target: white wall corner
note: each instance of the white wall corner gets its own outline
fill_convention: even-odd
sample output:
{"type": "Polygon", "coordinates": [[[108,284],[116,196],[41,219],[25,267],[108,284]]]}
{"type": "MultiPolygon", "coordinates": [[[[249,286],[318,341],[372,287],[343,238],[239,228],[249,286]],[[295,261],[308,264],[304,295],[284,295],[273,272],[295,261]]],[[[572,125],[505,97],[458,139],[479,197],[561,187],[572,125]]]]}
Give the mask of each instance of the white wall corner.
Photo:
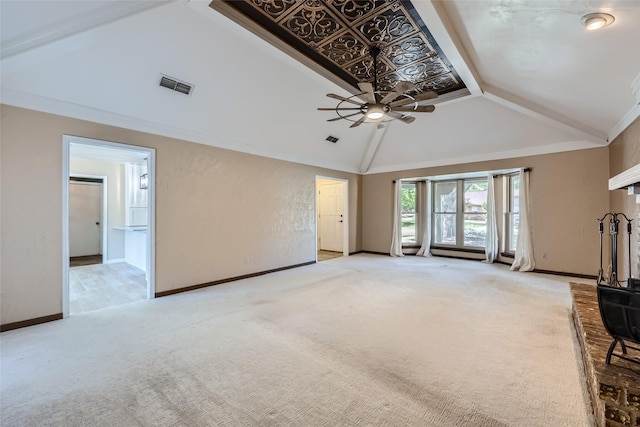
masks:
{"type": "Polygon", "coordinates": [[[610,143],[626,129],[630,124],[634,122],[636,118],[640,117],[640,72],[631,83],[630,88],[632,94],[635,100],[635,104],[618,122],[611,130],[608,135],[608,142],[610,143]]]}
{"type": "Polygon", "coordinates": [[[617,137],[630,125],[634,122],[636,118],[640,117],[640,103],[633,106],[618,122],[611,130],[608,135],[607,142],[610,143],[617,137]]]}

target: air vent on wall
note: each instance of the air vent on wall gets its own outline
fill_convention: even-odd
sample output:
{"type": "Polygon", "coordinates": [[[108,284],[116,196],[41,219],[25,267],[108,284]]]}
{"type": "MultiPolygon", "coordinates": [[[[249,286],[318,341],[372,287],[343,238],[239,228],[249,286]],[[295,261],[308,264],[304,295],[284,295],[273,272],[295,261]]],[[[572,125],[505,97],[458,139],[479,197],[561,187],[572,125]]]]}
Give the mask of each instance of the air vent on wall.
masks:
{"type": "Polygon", "coordinates": [[[331,143],[335,143],[340,139],[338,138],[333,136],[329,136],[325,139],[328,141],[333,142],[331,143]]]}
{"type": "Polygon", "coordinates": [[[175,79],[162,74],[160,79],[159,86],[167,88],[187,95],[190,95],[193,89],[194,85],[181,81],[175,79]]]}

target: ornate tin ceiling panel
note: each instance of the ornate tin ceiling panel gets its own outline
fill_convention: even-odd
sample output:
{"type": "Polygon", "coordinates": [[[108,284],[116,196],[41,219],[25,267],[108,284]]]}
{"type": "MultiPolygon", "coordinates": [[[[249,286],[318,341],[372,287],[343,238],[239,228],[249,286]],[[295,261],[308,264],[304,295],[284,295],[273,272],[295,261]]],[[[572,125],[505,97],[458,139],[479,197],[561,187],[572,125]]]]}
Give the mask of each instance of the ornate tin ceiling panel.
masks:
{"type": "Polygon", "coordinates": [[[358,82],[374,80],[373,59],[369,53],[369,48],[374,45],[382,49],[378,60],[378,91],[390,91],[400,80],[411,81],[416,87],[414,94],[431,90],[443,94],[467,88],[456,71],[444,55],[410,2],[403,0],[214,0],[210,6],[217,2],[223,2],[352,86],[357,87],[358,82]]]}

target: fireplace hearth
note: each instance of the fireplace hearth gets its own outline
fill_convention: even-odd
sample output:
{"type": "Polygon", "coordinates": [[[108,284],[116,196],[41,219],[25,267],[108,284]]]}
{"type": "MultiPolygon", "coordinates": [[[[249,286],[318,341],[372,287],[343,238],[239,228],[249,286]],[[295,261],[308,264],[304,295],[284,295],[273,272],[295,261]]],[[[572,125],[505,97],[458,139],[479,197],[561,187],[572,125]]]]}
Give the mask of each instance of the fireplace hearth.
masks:
{"type": "Polygon", "coordinates": [[[640,365],[621,359],[617,360],[611,364],[606,364],[606,357],[611,341],[611,337],[606,331],[601,318],[597,297],[597,287],[591,284],[570,283],[573,302],[572,314],[580,348],[584,369],[587,388],[590,396],[594,415],[597,426],[602,427],[627,427],[640,426],[640,365]]]}

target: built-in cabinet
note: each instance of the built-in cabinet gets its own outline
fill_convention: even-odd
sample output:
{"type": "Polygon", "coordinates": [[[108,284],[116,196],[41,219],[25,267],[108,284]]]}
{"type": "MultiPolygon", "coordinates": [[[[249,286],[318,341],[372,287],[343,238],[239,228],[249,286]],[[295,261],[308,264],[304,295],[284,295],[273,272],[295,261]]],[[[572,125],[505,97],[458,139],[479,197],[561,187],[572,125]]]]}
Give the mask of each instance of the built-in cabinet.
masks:
{"type": "Polygon", "coordinates": [[[146,164],[136,164],[126,163],[125,168],[125,226],[115,228],[124,232],[125,255],[124,261],[144,271],[147,271],[147,254],[149,202],[149,190],[145,188],[141,188],[141,177],[149,172],[146,164]]]}
{"type": "Polygon", "coordinates": [[[146,164],[125,164],[126,176],[125,183],[127,191],[125,205],[126,211],[125,216],[126,226],[144,226],[148,225],[148,194],[149,190],[140,188],[141,177],[149,172],[146,164]]]}

